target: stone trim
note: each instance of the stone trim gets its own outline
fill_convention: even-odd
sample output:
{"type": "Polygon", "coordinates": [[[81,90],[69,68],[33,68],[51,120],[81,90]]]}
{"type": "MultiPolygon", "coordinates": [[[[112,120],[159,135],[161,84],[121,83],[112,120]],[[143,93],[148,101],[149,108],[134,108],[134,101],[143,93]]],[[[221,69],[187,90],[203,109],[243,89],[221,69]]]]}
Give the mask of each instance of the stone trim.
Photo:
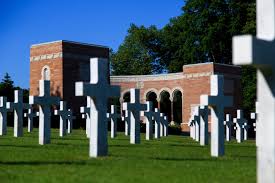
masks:
{"type": "Polygon", "coordinates": [[[59,53],[55,53],[42,55],[30,57],[30,62],[34,62],[38,61],[47,60],[59,58],[62,58],[63,56],[62,52],[57,52],[59,53]]]}
{"type": "Polygon", "coordinates": [[[202,63],[190,64],[182,66],[185,68],[186,67],[194,67],[202,65],[212,65],[210,64],[215,65],[221,65],[230,67],[241,68],[241,66],[226,64],[219,63],[209,62],[203,62],[205,63],[202,63]]]}
{"type": "Polygon", "coordinates": [[[85,60],[87,61],[94,57],[83,55],[70,53],[66,53],[58,52],[59,53],[55,53],[42,55],[30,57],[30,62],[39,61],[54,59],[59,58],[65,58],[79,60],[85,60]]]}
{"type": "Polygon", "coordinates": [[[53,41],[41,43],[31,45],[31,48],[36,47],[37,47],[50,44],[59,43],[68,43],[82,45],[95,47],[108,48],[109,50],[109,47],[101,45],[94,44],[84,43],[72,41],[64,40],[55,40],[57,41],[53,41]]]}
{"type": "Polygon", "coordinates": [[[188,74],[184,74],[182,72],[178,73],[167,74],[149,75],[140,75],[122,76],[110,76],[111,82],[131,82],[148,81],[155,81],[172,80],[177,80],[187,78],[194,78],[201,77],[210,76],[214,73],[212,72],[207,72],[188,74]]]}

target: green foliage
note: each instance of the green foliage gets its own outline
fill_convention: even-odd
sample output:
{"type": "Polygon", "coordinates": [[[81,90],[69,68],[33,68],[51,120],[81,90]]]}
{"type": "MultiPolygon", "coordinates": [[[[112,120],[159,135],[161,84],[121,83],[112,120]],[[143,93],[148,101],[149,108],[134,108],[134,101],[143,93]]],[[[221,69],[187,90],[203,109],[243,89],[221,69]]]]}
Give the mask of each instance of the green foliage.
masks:
{"type": "MultiPolygon", "coordinates": [[[[255,0],[244,0],[240,1],[232,0],[185,0],[185,4],[182,8],[183,13],[180,16],[172,18],[168,24],[159,30],[154,25],[147,28],[143,26],[138,27],[132,24],[128,32],[128,34],[123,43],[112,57],[114,75],[123,75],[160,73],[166,70],[169,72],[182,72],[182,65],[206,62],[210,62],[232,64],[232,36],[242,34],[251,34],[255,35],[256,31],[256,5],[255,0]]],[[[247,72],[248,68],[244,67],[242,83],[244,102],[244,108],[251,109],[249,106],[254,106],[256,81],[255,70],[252,72],[247,72]]]]}
{"type": "Polygon", "coordinates": [[[23,98],[24,102],[28,102],[29,94],[29,90],[27,89],[23,89],[19,87],[15,87],[14,84],[14,82],[11,77],[7,72],[4,77],[0,83],[0,96],[5,96],[7,97],[9,101],[13,101],[14,99],[14,90],[23,90],[23,98]]]}
{"type": "Polygon", "coordinates": [[[248,182],[256,182],[256,152],[255,141],[250,140],[238,145],[235,141],[225,142],[226,155],[217,159],[210,156],[210,146],[200,146],[199,143],[192,140],[188,137],[178,136],[169,136],[158,140],[146,141],[144,133],[141,136],[141,144],[137,145],[129,144],[129,138],[122,133],[118,133],[118,137],[114,139],[108,139],[109,147],[109,154],[107,157],[95,158],[89,158],[88,153],[89,141],[86,137],[85,130],[74,130],[72,134],[60,139],[58,129],[52,129],[51,140],[51,144],[43,146],[38,144],[38,129],[35,128],[33,133],[27,133],[25,128],[24,136],[19,139],[13,137],[13,129],[9,127],[7,136],[0,136],[0,177],[1,183],[10,182],[33,182],[37,183],[60,182],[70,183],[79,182],[92,182],[101,183],[105,182],[120,183],[171,183],[185,182],[188,183],[212,183],[220,182],[225,183],[248,182]]]}
{"type": "Polygon", "coordinates": [[[117,52],[111,55],[111,64],[113,72],[113,75],[134,75],[149,74],[154,73],[159,71],[160,69],[155,53],[155,45],[158,45],[158,36],[159,36],[157,28],[153,26],[146,28],[143,26],[139,27],[133,24],[132,24],[128,30],[128,34],[125,39],[123,44],[119,48],[117,52]]]}
{"type": "Polygon", "coordinates": [[[0,96],[6,96],[9,100],[13,100],[14,96],[14,92],[13,94],[14,88],[14,83],[11,78],[9,74],[7,73],[6,73],[0,84],[0,96]]]}
{"type": "Polygon", "coordinates": [[[253,112],[255,111],[256,93],[256,80],[257,82],[256,73],[256,69],[252,66],[243,66],[242,69],[242,80],[243,98],[244,98],[243,103],[243,108],[246,112],[247,113],[253,112]]]}

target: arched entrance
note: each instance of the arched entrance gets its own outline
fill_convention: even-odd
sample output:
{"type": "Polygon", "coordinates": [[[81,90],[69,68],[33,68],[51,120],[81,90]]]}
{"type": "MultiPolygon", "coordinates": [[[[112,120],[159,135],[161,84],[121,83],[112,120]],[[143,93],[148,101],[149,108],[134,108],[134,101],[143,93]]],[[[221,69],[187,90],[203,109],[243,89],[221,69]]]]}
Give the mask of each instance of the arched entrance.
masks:
{"type": "Polygon", "coordinates": [[[123,100],[123,102],[130,102],[130,92],[129,91],[124,93],[122,98],[123,100]]]}
{"type": "Polygon", "coordinates": [[[161,92],[160,95],[160,112],[165,114],[168,118],[169,121],[171,121],[171,108],[170,93],[167,91],[165,90],[161,92]]]}
{"type": "Polygon", "coordinates": [[[182,92],[180,90],[176,90],[173,92],[172,105],[171,103],[172,111],[172,121],[173,121],[179,124],[182,123],[182,92]]]}
{"type": "Polygon", "coordinates": [[[155,92],[151,91],[147,93],[146,97],[146,101],[152,101],[153,103],[153,109],[156,108],[158,108],[157,94],[155,92]]]}

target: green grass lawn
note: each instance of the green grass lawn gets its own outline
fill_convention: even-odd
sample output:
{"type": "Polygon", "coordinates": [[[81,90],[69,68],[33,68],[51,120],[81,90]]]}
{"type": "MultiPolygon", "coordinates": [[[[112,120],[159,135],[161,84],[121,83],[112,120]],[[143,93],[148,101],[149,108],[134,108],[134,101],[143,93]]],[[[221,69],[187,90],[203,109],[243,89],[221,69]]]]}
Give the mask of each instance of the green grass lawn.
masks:
{"type": "Polygon", "coordinates": [[[142,133],[142,143],[139,145],[129,145],[129,137],[125,137],[123,133],[119,133],[118,137],[113,140],[109,139],[109,157],[93,159],[88,157],[88,140],[86,139],[84,130],[74,130],[72,134],[63,138],[58,137],[58,130],[52,129],[52,143],[48,145],[42,146],[38,145],[38,134],[37,129],[31,134],[25,133],[23,138],[16,138],[12,137],[12,130],[14,129],[9,128],[8,135],[0,138],[0,183],[11,182],[66,182],[64,183],[72,182],[76,183],[87,182],[107,182],[127,183],[134,182],[142,183],[146,182],[151,183],[171,183],[169,182],[189,183],[193,182],[200,183],[213,183],[217,182],[224,183],[248,182],[249,183],[256,182],[256,150],[254,141],[247,141],[241,144],[234,142],[226,143],[226,156],[219,158],[214,158],[210,157],[210,146],[202,147],[188,137],[178,136],[171,136],[163,138],[159,140],[145,141],[142,133]]]}

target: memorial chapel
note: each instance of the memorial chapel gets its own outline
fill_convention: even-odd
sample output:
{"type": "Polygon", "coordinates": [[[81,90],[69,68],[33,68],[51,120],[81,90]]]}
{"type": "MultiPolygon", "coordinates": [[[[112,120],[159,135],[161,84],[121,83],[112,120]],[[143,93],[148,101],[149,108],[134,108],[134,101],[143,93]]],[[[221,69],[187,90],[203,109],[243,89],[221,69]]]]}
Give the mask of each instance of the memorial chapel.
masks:
{"type": "MultiPolygon", "coordinates": [[[[119,99],[120,103],[129,101],[129,92],[130,88],[140,88],[141,102],[149,101],[153,101],[155,107],[159,107],[160,111],[167,115],[170,122],[175,122],[181,124],[182,131],[189,131],[188,122],[192,108],[200,103],[200,95],[205,94],[210,94],[210,76],[214,74],[224,75],[224,95],[233,96],[234,102],[233,107],[225,110],[226,113],[230,113],[235,116],[233,112],[240,108],[242,100],[241,91],[241,68],[237,66],[222,64],[211,63],[204,63],[188,65],[183,65],[182,72],[165,74],[150,75],[110,76],[110,84],[121,86],[121,95],[119,99]]],[[[79,113],[79,107],[86,105],[86,101],[85,97],[75,97],[75,82],[80,81],[90,82],[90,58],[99,57],[109,59],[109,48],[104,46],[74,42],[70,41],[61,40],[52,42],[37,44],[31,46],[30,51],[30,95],[39,95],[39,80],[50,80],[51,84],[51,95],[58,96],[63,100],[67,102],[69,107],[71,107],[75,113],[79,113]]]]}

